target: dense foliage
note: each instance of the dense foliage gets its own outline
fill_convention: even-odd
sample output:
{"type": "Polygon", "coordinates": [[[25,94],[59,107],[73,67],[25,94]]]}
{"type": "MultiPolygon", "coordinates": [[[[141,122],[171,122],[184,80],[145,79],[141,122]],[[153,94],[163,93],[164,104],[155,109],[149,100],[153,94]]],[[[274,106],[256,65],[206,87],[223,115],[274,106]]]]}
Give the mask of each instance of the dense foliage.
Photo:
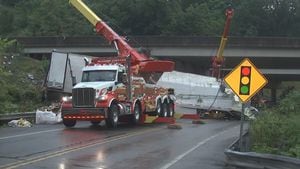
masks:
{"type": "MultiPolygon", "coordinates": [[[[224,12],[230,1],[235,11],[235,15],[232,22],[231,35],[240,36],[300,36],[300,0],[252,0],[248,1],[232,0],[132,0],[86,0],[85,2],[104,20],[120,34],[135,35],[197,35],[220,36],[222,31],[225,18],[224,12]]],[[[93,35],[93,28],[74,8],[69,5],[68,0],[0,0],[0,37],[7,36],[54,36],[52,35],[65,36],[93,35]]]]}
{"type": "Polygon", "coordinates": [[[300,158],[300,122],[300,102],[299,104],[300,96],[300,91],[295,90],[287,95],[284,99],[282,99],[277,107],[270,109],[266,110],[257,120],[252,122],[250,129],[251,138],[253,142],[252,150],[259,152],[277,154],[300,158]]]}
{"type": "Polygon", "coordinates": [[[32,59],[28,57],[21,56],[15,52],[18,52],[18,47],[15,41],[11,41],[4,39],[0,39],[0,103],[0,114],[5,113],[22,112],[31,111],[41,104],[42,99],[42,83],[45,76],[45,71],[47,67],[47,61],[40,61],[32,59]]]}

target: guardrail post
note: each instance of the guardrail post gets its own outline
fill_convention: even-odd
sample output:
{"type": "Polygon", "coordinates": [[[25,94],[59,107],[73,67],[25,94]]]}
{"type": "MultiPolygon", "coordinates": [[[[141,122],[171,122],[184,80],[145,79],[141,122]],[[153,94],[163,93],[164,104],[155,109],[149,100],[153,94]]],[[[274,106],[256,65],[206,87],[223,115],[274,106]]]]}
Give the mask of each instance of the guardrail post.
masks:
{"type": "Polygon", "coordinates": [[[239,148],[240,152],[243,152],[243,131],[244,117],[244,113],[246,104],[244,103],[242,103],[241,119],[240,122],[241,120],[240,129],[239,144],[239,148]]]}

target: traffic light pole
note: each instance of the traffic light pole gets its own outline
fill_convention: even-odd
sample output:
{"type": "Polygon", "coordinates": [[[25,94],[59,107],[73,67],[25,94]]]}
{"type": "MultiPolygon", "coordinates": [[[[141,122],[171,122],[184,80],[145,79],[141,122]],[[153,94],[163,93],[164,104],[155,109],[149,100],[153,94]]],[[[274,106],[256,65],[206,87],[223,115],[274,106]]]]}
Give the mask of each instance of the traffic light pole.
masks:
{"type": "Polygon", "coordinates": [[[240,131],[239,144],[239,148],[241,153],[243,151],[242,147],[244,146],[242,146],[243,140],[243,131],[244,119],[244,115],[245,111],[244,113],[246,105],[245,103],[242,103],[241,119],[240,122],[240,131]]]}

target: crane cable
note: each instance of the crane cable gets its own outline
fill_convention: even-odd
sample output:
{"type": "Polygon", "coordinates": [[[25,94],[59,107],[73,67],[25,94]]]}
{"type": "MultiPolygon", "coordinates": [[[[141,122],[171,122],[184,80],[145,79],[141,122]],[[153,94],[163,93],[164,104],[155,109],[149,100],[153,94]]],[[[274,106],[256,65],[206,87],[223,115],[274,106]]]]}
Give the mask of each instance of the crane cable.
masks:
{"type": "MultiPolygon", "coordinates": [[[[212,107],[215,103],[215,101],[216,101],[219,94],[222,89],[223,91],[223,87],[222,86],[226,87],[224,85],[223,77],[221,80],[221,82],[219,88],[215,96],[213,101],[209,107],[208,110],[208,112],[210,112],[212,107]]],[[[219,72],[219,74],[221,70],[220,68],[219,72]]],[[[223,67],[223,64],[222,65],[223,67]]]]}
{"type": "MultiPolygon", "coordinates": [[[[218,74],[219,78],[218,76],[217,79],[220,78],[221,83],[220,84],[219,88],[215,97],[213,101],[209,107],[208,110],[208,112],[210,112],[213,105],[214,105],[217,98],[221,90],[225,90],[225,87],[223,79],[223,75],[221,75],[221,71],[223,67],[224,63],[225,60],[223,60],[221,65],[220,66],[218,72],[219,70],[218,74]]],[[[228,7],[231,7],[232,1],[230,1],[228,5],[228,7]]]]}

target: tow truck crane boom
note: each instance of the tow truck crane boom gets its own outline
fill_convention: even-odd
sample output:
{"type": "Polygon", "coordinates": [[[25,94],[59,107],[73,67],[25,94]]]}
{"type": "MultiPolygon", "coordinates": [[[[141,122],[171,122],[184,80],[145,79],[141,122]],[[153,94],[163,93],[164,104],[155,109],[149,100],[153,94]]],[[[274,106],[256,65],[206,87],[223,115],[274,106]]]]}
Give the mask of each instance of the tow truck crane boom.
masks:
{"type": "Polygon", "coordinates": [[[165,61],[155,60],[152,58],[143,53],[140,53],[129,45],[127,42],[114,31],[100,18],[88,7],[81,1],[83,0],[70,0],[69,2],[88,19],[88,20],[95,28],[97,33],[102,35],[108,40],[110,44],[112,43],[114,44],[117,51],[119,57],[124,57],[131,56],[132,63],[131,64],[134,68],[134,66],[138,67],[138,71],[142,73],[143,72],[168,72],[173,70],[175,65],[174,62],[170,61],[165,61]]]}
{"type": "Polygon", "coordinates": [[[226,18],[224,29],[220,43],[219,48],[217,54],[213,59],[212,68],[212,76],[217,77],[215,78],[220,78],[220,68],[224,62],[224,59],[223,52],[227,42],[227,38],[229,31],[230,26],[234,11],[233,8],[229,7],[228,7],[225,12],[226,18]]]}

